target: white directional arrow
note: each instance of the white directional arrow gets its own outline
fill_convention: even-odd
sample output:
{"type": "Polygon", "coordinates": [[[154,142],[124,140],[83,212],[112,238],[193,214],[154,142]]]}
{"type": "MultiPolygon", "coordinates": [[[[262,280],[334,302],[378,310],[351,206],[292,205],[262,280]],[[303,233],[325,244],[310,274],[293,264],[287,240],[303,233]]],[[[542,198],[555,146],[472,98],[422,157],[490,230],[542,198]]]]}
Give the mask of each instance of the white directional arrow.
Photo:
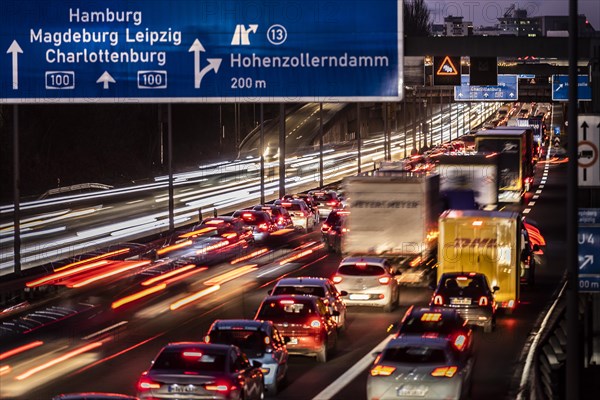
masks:
{"type": "Polygon", "coordinates": [[[594,262],[594,258],[593,255],[584,255],[584,259],[580,266],[579,265],[579,269],[583,269],[586,265],[595,263],[594,262]]]}
{"type": "Polygon", "coordinates": [[[112,76],[106,71],[97,79],[96,83],[103,83],[103,89],[109,89],[109,83],[116,83],[116,82],[112,76]]]}
{"type": "Polygon", "coordinates": [[[205,52],[205,49],[199,40],[196,38],[192,45],[188,51],[190,52],[194,52],[194,86],[196,89],[200,88],[201,79],[202,79],[201,75],[200,66],[201,61],[200,54],[201,52],[205,52]]]}
{"type": "Polygon", "coordinates": [[[514,93],[510,92],[512,93],[509,93],[509,97],[512,97],[510,98],[514,97],[514,93]]]}
{"type": "Polygon", "coordinates": [[[463,96],[462,92],[459,92],[458,95],[459,98],[462,98],[463,96]]]}
{"type": "Polygon", "coordinates": [[[7,50],[7,54],[12,53],[12,75],[13,79],[12,82],[12,86],[13,90],[18,90],[18,53],[23,53],[23,51],[16,40],[15,39],[7,50]]]}
{"type": "Polygon", "coordinates": [[[486,98],[490,96],[489,95],[487,92],[482,95],[486,98]]]}
{"type": "Polygon", "coordinates": [[[215,73],[217,73],[220,67],[222,60],[223,59],[218,59],[214,58],[216,59],[208,59],[206,60],[210,63],[200,71],[198,80],[196,88],[199,88],[201,83],[202,78],[206,75],[209,71],[214,70],[215,73]]]}

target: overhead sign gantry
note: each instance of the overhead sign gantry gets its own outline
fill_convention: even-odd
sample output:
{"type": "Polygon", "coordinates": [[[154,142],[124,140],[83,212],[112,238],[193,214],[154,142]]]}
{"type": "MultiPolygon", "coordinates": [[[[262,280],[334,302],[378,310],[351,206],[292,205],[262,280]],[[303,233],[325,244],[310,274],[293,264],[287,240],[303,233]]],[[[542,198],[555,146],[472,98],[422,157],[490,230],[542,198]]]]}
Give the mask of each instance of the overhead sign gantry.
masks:
{"type": "Polygon", "coordinates": [[[397,0],[381,0],[373,4],[360,0],[332,0],[324,2],[222,0],[218,1],[118,0],[3,0],[0,22],[0,48],[4,54],[0,59],[0,103],[76,102],[268,102],[399,101],[403,95],[403,61],[402,2],[397,0]]]}

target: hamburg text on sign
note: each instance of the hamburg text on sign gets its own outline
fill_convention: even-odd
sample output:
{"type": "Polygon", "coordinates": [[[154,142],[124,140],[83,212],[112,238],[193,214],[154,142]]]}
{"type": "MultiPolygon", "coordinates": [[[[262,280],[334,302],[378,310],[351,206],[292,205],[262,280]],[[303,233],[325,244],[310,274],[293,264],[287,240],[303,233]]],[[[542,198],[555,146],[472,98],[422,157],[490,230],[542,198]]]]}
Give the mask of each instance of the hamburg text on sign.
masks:
{"type": "Polygon", "coordinates": [[[402,99],[403,89],[402,67],[403,63],[402,4],[399,0],[379,0],[372,4],[361,0],[337,0],[303,3],[291,0],[249,2],[245,0],[195,1],[141,0],[3,0],[0,26],[0,103],[74,102],[228,102],[251,101],[257,102],[336,101],[397,101],[402,99]]]}

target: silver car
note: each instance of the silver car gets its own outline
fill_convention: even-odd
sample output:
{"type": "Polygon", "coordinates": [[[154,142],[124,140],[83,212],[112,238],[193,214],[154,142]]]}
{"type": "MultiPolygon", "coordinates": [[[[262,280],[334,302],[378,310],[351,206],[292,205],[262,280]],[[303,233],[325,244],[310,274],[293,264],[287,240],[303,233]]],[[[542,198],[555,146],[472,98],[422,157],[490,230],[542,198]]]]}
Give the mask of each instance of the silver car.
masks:
{"type": "Polygon", "coordinates": [[[287,209],[292,219],[294,227],[300,229],[305,232],[309,232],[314,230],[316,223],[315,215],[310,207],[302,200],[278,200],[273,204],[280,205],[287,209]]]}
{"type": "Polygon", "coordinates": [[[339,292],[344,291],[349,295],[344,297],[346,305],[350,306],[354,305],[383,307],[385,312],[390,312],[398,305],[399,297],[399,287],[397,279],[398,275],[394,270],[392,266],[385,258],[377,257],[348,257],[342,260],[332,280],[339,292]]]}
{"type": "Polygon", "coordinates": [[[470,396],[474,359],[470,353],[458,350],[448,338],[429,334],[420,336],[410,335],[401,335],[397,338],[390,341],[376,358],[369,371],[367,382],[367,398],[383,400],[390,399],[447,399],[456,400],[466,398],[470,396]]]}

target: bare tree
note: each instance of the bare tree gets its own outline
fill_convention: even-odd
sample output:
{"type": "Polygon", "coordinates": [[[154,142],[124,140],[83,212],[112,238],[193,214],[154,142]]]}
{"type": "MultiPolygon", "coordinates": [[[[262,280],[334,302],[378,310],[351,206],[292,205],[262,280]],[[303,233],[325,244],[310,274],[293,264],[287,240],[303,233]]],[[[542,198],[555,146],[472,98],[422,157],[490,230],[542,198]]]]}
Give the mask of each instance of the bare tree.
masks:
{"type": "Polygon", "coordinates": [[[404,0],[403,6],[404,28],[404,32],[405,36],[431,36],[430,12],[424,0],[404,0]]]}

